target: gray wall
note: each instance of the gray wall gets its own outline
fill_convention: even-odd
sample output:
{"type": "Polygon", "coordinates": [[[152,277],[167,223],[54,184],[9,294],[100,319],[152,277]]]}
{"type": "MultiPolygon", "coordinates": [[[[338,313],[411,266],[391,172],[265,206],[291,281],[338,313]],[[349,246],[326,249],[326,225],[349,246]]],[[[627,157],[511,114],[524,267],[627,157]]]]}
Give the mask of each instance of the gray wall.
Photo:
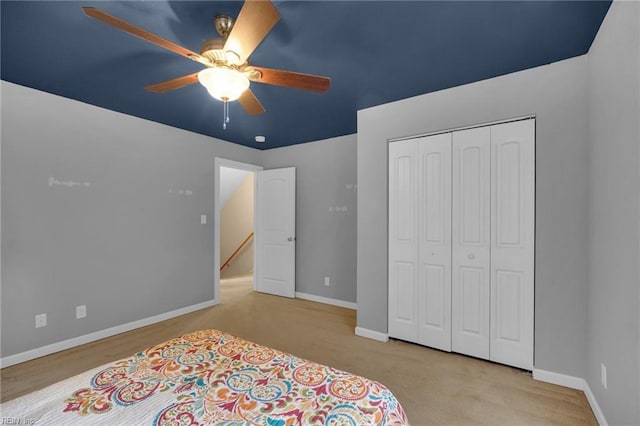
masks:
{"type": "Polygon", "coordinates": [[[264,151],[261,164],[267,169],[292,166],[296,168],[296,291],[313,295],[349,302],[356,302],[356,172],[356,135],[350,135],[320,141],[264,151]],[[324,276],[330,276],[331,284],[328,288],[324,284],[324,276]]]}
{"type": "Polygon", "coordinates": [[[442,130],[532,114],[536,114],[536,214],[535,321],[535,368],[583,377],[586,369],[587,213],[587,58],[583,56],[545,66],[359,111],[357,148],[358,204],[357,275],[358,327],[387,333],[387,201],[388,139],[442,130]]]}
{"type": "Polygon", "coordinates": [[[640,273],[638,269],[640,254],[640,162],[640,131],[640,3],[614,1],[588,54],[589,76],[589,222],[588,349],[587,380],[609,424],[640,424],[640,273]],[[607,366],[608,390],[602,386],[600,373],[601,362],[607,366]]]}
{"type": "Polygon", "coordinates": [[[220,206],[224,207],[225,205],[238,189],[242,183],[243,183],[250,172],[245,170],[234,169],[227,167],[221,167],[220,170],[220,206]]]}
{"type": "Polygon", "coordinates": [[[213,268],[214,156],[257,164],[260,155],[258,151],[15,85],[2,81],[2,273],[1,304],[3,357],[213,299],[213,268]],[[48,327],[34,329],[34,314],[48,313],[48,327]],[[75,305],[86,304],[88,317],[75,320],[75,305]],[[200,225],[200,214],[208,214],[208,225],[200,225]]]}

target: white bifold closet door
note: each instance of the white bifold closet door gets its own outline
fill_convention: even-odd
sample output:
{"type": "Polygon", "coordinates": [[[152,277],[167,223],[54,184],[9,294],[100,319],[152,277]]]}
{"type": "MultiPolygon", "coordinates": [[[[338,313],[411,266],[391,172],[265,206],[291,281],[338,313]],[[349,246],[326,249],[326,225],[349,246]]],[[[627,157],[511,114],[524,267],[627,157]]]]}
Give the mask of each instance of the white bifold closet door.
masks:
{"type": "Polygon", "coordinates": [[[389,204],[389,281],[395,284],[389,286],[389,334],[395,337],[448,351],[451,349],[451,134],[433,136],[394,143],[389,148],[390,167],[389,174],[390,193],[389,204]]]}
{"type": "Polygon", "coordinates": [[[492,184],[491,243],[491,325],[490,360],[529,370],[533,369],[534,291],[534,250],[535,174],[535,120],[525,120],[491,126],[491,180],[492,184]]]}
{"type": "Polygon", "coordinates": [[[451,133],[426,137],[418,146],[419,160],[418,205],[418,230],[419,234],[418,249],[418,343],[451,352],[451,190],[451,133]]]}
{"type": "Polygon", "coordinates": [[[452,284],[452,351],[488,359],[490,354],[490,229],[491,154],[491,135],[489,126],[453,132],[453,167],[452,190],[453,197],[452,254],[453,263],[452,284]]]}
{"type": "Polygon", "coordinates": [[[534,242],[534,120],[529,119],[389,143],[389,336],[422,344],[443,350],[457,352],[531,370],[533,366],[534,242]]]}
{"type": "Polygon", "coordinates": [[[417,178],[418,162],[417,151],[418,145],[417,140],[409,140],[389,145],[389,261],[388,265],[389,277],[389,322],[388,326],[390,335],[407,341],[418,342],[418,301],[417,296],[418,262],[417,258],[418,244],[417,219],[418,211],[418,185],[417,178]]]}

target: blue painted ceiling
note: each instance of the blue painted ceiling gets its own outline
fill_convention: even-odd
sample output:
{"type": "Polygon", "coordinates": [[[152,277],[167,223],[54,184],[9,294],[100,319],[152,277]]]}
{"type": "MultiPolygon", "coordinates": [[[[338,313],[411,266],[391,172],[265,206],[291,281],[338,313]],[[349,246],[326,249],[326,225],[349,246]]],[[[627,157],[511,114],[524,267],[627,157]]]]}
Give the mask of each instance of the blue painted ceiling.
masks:
{"type": "Polygon", "coordinates": [[[251,82],[251,88],[267,111],[260,116],[248,116],[236,101],[230,105],[231,122],[227,130],[222,130],[222,103],[210,97],[199,83],[164,94],[148,93],[143,86],[199,71],[203,66],[83,15],[81,6],[93,6],[197,52],[205,39],[217,36],[210,22],[218,14],[238,15],[242,1],[2,1],[0,5],[1,23],[1,79],[120,112],[248,146],[266,149],[356,133],[358,110],[586,54],[611,3],[605,1],[273,1],[282,18],[248,59],[254,65],[325,76],[332,79],[331,89],[323,94],[251,82]],[[267,144],[257,144],[254,135],[266,135],[267,144]]]}

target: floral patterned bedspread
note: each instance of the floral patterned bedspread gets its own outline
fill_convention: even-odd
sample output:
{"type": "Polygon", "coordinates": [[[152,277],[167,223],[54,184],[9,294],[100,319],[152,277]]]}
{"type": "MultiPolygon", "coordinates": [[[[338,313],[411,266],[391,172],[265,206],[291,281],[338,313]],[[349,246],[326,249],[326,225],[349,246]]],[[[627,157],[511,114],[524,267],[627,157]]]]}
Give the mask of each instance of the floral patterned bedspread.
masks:
{"type": "Polygon", "coordinates": [[[185,335],[147,349],[128,358],[99,368],[26,396],[2,405],[3,417],[19,417],[25,421],[37,424],[110,424],[194,425],[207,424],[230,425],[409,425],[402,407],[390,391],[379,383],[309,361],[215,330],[204,330],[185,335]]]}

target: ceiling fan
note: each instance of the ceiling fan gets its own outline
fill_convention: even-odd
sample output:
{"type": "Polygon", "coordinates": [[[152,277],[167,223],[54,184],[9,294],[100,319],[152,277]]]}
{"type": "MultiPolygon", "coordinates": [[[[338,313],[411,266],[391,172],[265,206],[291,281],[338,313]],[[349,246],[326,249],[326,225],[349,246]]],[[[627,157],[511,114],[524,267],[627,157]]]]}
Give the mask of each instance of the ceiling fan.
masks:
{"type": "Polygon", "coordinates": [[[150,92],[161,93],[181,88],[199,81],[209,92],[211,96],[223,102],[225,106],[224,128],[228,121],[228,102],[237,100],[249,115],[264,114],[265,109],[249,88],[250,81],[307,90],[322,93],[330,88],[330,78],[250,65],[247,59],[280,18],[280,14],[269,0],[245,0],[237,19],[222,14],[214,18],[214,26],[221,37],[216,37],[205,40],[200,49],[200,53],[196,53],[94,7],[82,7],[86,15],[206,66],[202,71],[149,85],[144,88],[150,92]]]}

